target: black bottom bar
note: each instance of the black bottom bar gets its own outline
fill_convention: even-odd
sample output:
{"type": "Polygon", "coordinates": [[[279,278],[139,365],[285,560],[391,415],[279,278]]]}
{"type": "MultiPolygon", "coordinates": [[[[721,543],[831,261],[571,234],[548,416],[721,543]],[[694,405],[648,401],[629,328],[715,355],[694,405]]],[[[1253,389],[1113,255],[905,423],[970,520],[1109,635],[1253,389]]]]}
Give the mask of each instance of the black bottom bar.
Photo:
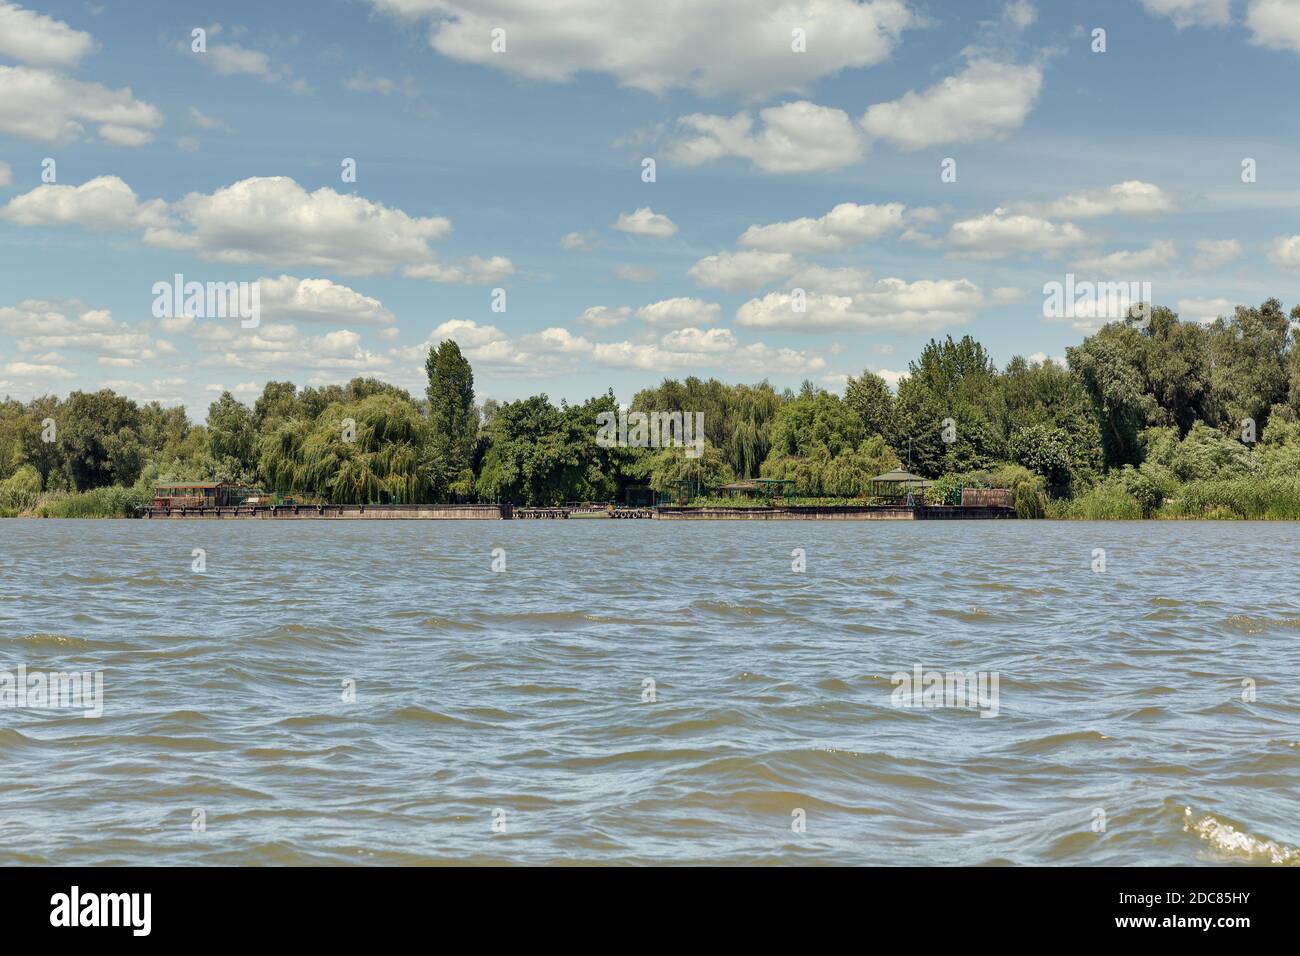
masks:
{"type": "Polygon", "coordinates": [[[31,937],[138,943],[284,941],[292,944],[374,942],[402,932],[452,943],[449,931],[470,945],[510,938],[572,942],[590,937],[610,941],[608,930],[626,932],[630,940],[699,944],[703,939],[771,941],[770,934],[883,942],[933,944],[943,949],[997,945],[1027,931],[1072,944],[1097,938],[1184,942],[1192,936],[1229,948],[1261,931],[1288,932],[1297,885],[1295,869],[1019,869],[732,870],[724,874],[687,869],[592,871],[566,868],[544,873],[520,869],[46,869],[0,870],[0,903],[7,946],[31,937]],[[118,926],[71,926],[75,885],[78,923],[117,921],[118,926]]]}

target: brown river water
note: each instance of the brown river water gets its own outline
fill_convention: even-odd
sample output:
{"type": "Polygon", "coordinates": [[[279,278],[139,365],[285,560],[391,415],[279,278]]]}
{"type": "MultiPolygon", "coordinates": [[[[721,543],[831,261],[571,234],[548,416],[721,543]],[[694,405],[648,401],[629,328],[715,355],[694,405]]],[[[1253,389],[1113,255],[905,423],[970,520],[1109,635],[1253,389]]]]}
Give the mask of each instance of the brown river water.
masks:
{"type": "Polygon", "coordinates": [[[820,522],[572,521],[0,521],[0,863],[123,864],[720,863],[1194,865],[1300,865],[1300,531],[1288,523],[820,522]],[[86,674],[80,706],[39,693],[58,674],[86,674]]]}

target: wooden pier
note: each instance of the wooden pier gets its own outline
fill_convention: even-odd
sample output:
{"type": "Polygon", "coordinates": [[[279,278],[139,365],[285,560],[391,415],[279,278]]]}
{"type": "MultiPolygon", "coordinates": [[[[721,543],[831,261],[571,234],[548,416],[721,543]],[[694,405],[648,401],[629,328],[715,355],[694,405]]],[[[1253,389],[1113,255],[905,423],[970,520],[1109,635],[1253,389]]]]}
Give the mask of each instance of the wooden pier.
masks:
{"type": "Polygon", "coordinates": [[[457,519],[506,520],[512,518],[514,509],[511,504],[386,504],[382,505],[328,504],[292,504],[288,505],[246,505],[187,507],[152,507],[145,510],[142,516],[149,519],[191,519],[222,520],[227,519],[282,520],[453,520],[457,519]]]}
{"type": "Polygon", "coordinates": [[[566,507],[528,507],[516,509],[511,504],[396,504],[374,505],[336,504],[293,504],[283,505],[245,504],[216,506],[155,506],[145,509],[141,516],[148,519],[177,520],[376,520],[566,520],[576,512],[585,518],[662,520],[958,520],[1016,518],[1013,508],[997,506],[885,505],[722,507],[661,506],[657,508],[613,508],[603,512],[583,511],[566,507]]]}

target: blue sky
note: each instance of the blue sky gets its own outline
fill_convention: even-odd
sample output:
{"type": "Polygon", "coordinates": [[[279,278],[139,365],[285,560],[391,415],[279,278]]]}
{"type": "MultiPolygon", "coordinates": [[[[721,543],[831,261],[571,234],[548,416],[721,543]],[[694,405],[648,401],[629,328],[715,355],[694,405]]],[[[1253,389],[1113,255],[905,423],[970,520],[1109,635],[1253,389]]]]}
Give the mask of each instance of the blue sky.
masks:
{"type": "Polygon", "coordinates": [[[473,362],[480,399],[546,393],[576,401],[613,387],[621,400],[667,376],[700,375],[794,386],[806,378],[832,389],[867,367],[894,381],[931,335],[972,333],[1003,363],[1016,354],[1057,357],[1108,315],[1045,318],[1043,284],[1064,279],[1149,282],[1154,300],[1198,320],[1271,296],[1300,303],[1300,135],[1294,101],[1300,69],[1300,0],[1092,0],[1086,3],[880,0],[633,2],[613,0],[323,0],[311,3],[221,3],[143,2],[0,3],[0,392],[18,397],[108,386],[139,399],[185,404],[197,420],[224,387],[250,403],[271,378],[316,385],[371,374],[420,392],[427,344],[455,337],[473,362]],[[153,286],[177,273],[197,282],[261,281],[260,326],[245,330],[236,319],[153,316],[153,286]],[[342,159],[356,159],[356,183],[341,180],[342,159]],[[642,181],[643,158],[656,160],[656,181],[642,181]],[[943,160],[955,160],[956,182],[941,181],[943,160]],[[191,50],[192,30],[202,27],[207,50],[191,50]],[[1244,159],[1255,160],[1256,182],[1242,182],[1244,159]],[[495,27],[505,30],[505,52],[491,50],[495,27]],[[43,160],[55,160],[55,182],[42,182],[43,160]],[[792,50],[792,30],[805,30],[805,51],[792,50]],[[1106,52],[1093,52],[1095,29],[1105,29],[1106,52]],[[505,311],[492,311],[494,289],[505,289],[505,311]]]}

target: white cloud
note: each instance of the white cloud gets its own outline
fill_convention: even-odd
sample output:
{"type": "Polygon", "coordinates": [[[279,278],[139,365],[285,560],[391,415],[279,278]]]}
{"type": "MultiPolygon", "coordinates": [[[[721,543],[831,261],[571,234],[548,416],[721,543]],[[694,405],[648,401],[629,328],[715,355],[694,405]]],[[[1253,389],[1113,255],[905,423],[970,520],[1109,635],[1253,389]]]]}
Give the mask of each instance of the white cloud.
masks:
{"type": "Polygon", "coordinates": [[[196,107],[190,105],[189,112],[191,119],[195,124],[204,129],[232,132],[233,128],[228,122],[220,118],[206,115],[196,107]]]}
{"type": "Polygon", "coordinates": [[[273,322],[291,320],[331,324],[374,325],[379,326],[393,324],[395,317],[379,300],[359,293],[348,287],[323,278],[303,279],[287,275],[282,275],[276,278],[264,277],[258,280],[262,319],[273,322]]]}
{"type": "Polygon", "coordinates": [[[866,143],[845,111],[819,106],[806,100],[760,110],[761,129],[755,133],[753,117],[746,111],[730,117],[702,114],[685,115],[678,120],[679,135],[668,144],[667,153],[669,159],[687,166],[696,166],[731,156],[747,159],[767,173],[797,173],[835,170],[860,162],[866,143]]]}
{"type": "Polygon", "coordinates": [[[1192,265],[1198,271],[1211,271],[1222,267],[1240,257],[1243,251],[1241,243],[1233,238],[1225,240],[1202,240],[1195,243],[1199,254],[1193,259],[1192,265]]]}
{"type": "Polygon", "coordinates": [[[1056,224],[1043,219],[1027,215],[1013,215],[1000,208],[987,215],[954,223],[950,228],[948,240],[952,247],[961,254],[974,258],[995,258],[1015,253],[1056,254],[1068,248],[1086,244],[1090,240],[1083,232],[1071,223],[1056,224]]]}
{"type": "Polygon", "coordinates": [[[90,34],[73,29],[66,23],[26,9],[14,3],[0,3],[0,56],[39,66],[73,67],[94,48],[94,41],[90,34]]]}
{"type": "Polygon", "coordinates": [[[577,232],[570,232],[561,238],[560,244],[562,249],[569,251],[586,251],[591,248],[590,241],[590,236],[577,232]]]}
{"type": "Polygon", "coordinates": [[[370,0],[377,8],[404,17],[429,19],[429,44],[442,55],[532,79],[561,82],[587,71],[610,75],[620,84],[657,93],[680,87],[705,96],[736,94],[759,97],[787,91],[805,92],[818,80],[847,69],[873,66],[890,56],[904,30],[920,24],[903,0],[823,0],[794,8],[785,0],[753,0],[701,3],[696,0],[661,0],[650,9],[638,0],[554,0],[545,4],[522,0],[370,0]],[[791,53],[791,31],[796,25],[807,31],[809,53],[791,53]],[[506,30],[506,53],[493,52],[490,44],[493,28],[506,30]]]}
{"type": "Polygon", "coordinates": [[[370,274],[390,271],[401,265],[430,263],[435,258],[426,243],[447,236],[452,223],[444,217],[417,218],[357,195],[341,194],[325,186],[310,193],[289,177],[257,177],[240,181],[209,194],[191,193],[170,207],[182,226],[145,233],[145,241],[152,245],[193,250],[206,259],[230,263],[260,262],[278,266],[303,265],[333,270],[343,274],[370,274]]]}
{"type": "Polygon", "coordinates": [[[773,293],[746,302],[736,312],[736,322],[742,327],[780,329],[809,332],[848,330],[860,331],[879,330],[927,332],[969,321],[974,311],[987,303],[978,286],[968,280],[920,280],[910,283],[897,277],[878,280],[870,289],[853,295],[808,294],[804,312],[795,312],[793,297],[787,293],[773,293]]]}
{"type": "Polygon", "coordinates": [[[98,84],[75,80],[54,71],[25,67],[0,66],[0,132],[55,145],[63,145],[79,139],[85,132],[85,124],[93,124],[100,138],[113,145],[139,146],[152,140],[154,131],[162,122],[162,114],[151,104],[135,99],[130,89],[112,90],[98,84]]]}
{"type": "Polygon", "coordinates": [[[1170,212],[1177,208],[1173,198],[1156,185],[1140,181],[1132,180],[1101,188],[1076,192],[1044,205],[1025,204],[1023,208],[1052,217],[1082,219],[1113,215],[1149,215],[1170,212]]]}
{"type": "Polygon", "coordinates": [[[1300,53],[1300,6],[1292,0],[1250,0],[1247,11],[1246,24],[1252,30],[1252,43],[1268,48],[1290,50],[1300,53]]]}
{"type": "Polygon", "coordinates": [[[1077,269],[1110,275],[1163,268],[1173,262],[1176,256],[1176,247],[1173,241],[1166,240],[1153,242],[1147,249],[1119,251],[1102,256],[1097,256],[1081,259],[1077,264],[1077,269]]]}
{"type": "Polygon", "coordinates": [[[167,346],[152,338],[145,326],[133,328],[125,323],[113,321],[111,311],[100,309],[87,309],[77,302],[56,303],[29,299],[10,307],[0,307],[0,332],[14,336],[19,351],[26,354],[47,352],[60,349],[139,361],[157,359],[167,346]]]}
{"type": "Polygon", "coordinates": [[[233,43],[209,44],[205,53],[193,54],[201,62],[222,76],[249,76],[270,84],[276,84],[287,81],[294,92],[305,92],[308,88],[302,80],[291,80],[292,68],[285,64],[277,64],[263,51],[248,48],[233,43]]]}
{"type": "Polygon", "coordinates": [[[818,265],[811,265],[801,269],[787,280],[786,286],[791,289],[802,288],[806,291],[828,294],[848,295],[863,291],[870,281],[871,273],[869,269],[854,267],[829,268],[818,265]]]}
{"type": "Polygon", "coordinates": [[[405,268],[402,275],[412,278],[426,279],[435,282],[453,284],[489,284],[501,281],[514,273],[514,265],[507,257],[497,256],[487,258],[472,256],[458,264],[448,264],[435,261],[405,268]]]}
{"type": "Polygon", "coordinates": [[[1273,241],[1269,257],[1272,262],[1280,267],[1289,271],[1300,272],[1300,235],[1276,237],[1273,241]]]}
{"type": "Polygon", "coordinates": [[[623,306],[613,308],[602,306],[593,306],[584,310],[578,321],[583,324],[595,328],[608,328],[620,324],[628,318],[632,312],[631,307],[623,306]]]}
{"type": "Polygon", "coordinates": [[[700,259],[688,271],[688,275],[700,285],[734,291],[754,289],[770,284],[790,274],[794,267],[794,258],[788,253],[783,253],[750,250],[737,252],[726,251],[700,259]]]}
{"type": "Polygon", "coordinates": [[[1180,318],[1184,319],[1193,318],[1201,322],[1212,322],[1220,316],[1232,316],[1238,303],[1225,298],[1211,298],[1205,299],[1189,298],[1178,300],[1176,304],[1180,318]]]}
{"type": "Polygon", "coordinates": [[[904,150],[916,150],[939,144],[959,143],[1001,137],[1023,125],[1042,88],[1043,74],[1038,66],[1009,64],[980,59],[972,62],[961,72],[920,93],[911,90],[898,100],[872,105],[862,117],[862,126],[871,136],[887,141],[904,150]]]}
{"type": "Polygon", "coordinates": [[[346,329],[335,330],[320,336],[305,336],[295,325],[288,323],[263,322],[255,331],[241,330],[237,324],[203,323],[196,326],[190,337],[206,355],[198,365],[207,368],[226,368],[263,373],[272,376],[285,374],[287,370],[314,370],[326,372],[367,373],[388,368],[392,363],[391,355],[378,354],[362,347],[360,333],[346,329]]]}
{"type": "Polygon", "coordinates": [[[613,225],[614,229],[630,234],[655,238],[668,238],[678,233],[678,227],[665,215],[655,213],[648,207],[641,207],[630,213],[620,213],[617,220],[613,225]]]}
{"type": "Polygon", "coordinates": [[[901,226],[905,206],[897,203],[882,205],[841,203],[819,218],[804,217],[790,221],[750,226],[739,239],[740,245],[781,252],[814,251],[834,251],[874,239],[901,226]]]}
{"type": "Polygon", "coordinates": [[[688,327],[668,333],[661,340],[661,344],[670,351],[687,352],[729,352],[734,350],[738,343],[733,333],[729,329],[717,328],[704,330],[694,327],[688,327]]]}
{"type": "MultiPolygon", "coordinates": [[[[497,327],[489,325],[480,325],[472,320],[448,320],[436,327],[430,337],[429,344],[436,345],[445,339],[451,339],[464,346],[472,348],[503,340],[506,336],[497,327]]],[[[428,351],[426,347],[421,353],[421,356],[428,351]]]]}
{"type": "Polygon", "coordinates": [[[1037,20],[1038,11],[1030,0],[1011,0],[1003,9],[1003,19],[1018,30],[1025,30],[1037,20]]]}
{"type": "Polygon", "coordinates": [[[355,92],[375,93],[386,96],[398,93],[411,97],[417,94],[414,78],[406,77],[401,80],[394,80],[385,76],[373,75],[364,70],[360,70],[343,83],[346,88],[355,92]]]}
{"type": "Polygon", "coordinates": [[[12,183],[12,168],[6,163],[0,160],[0,187],[9,187],[12,183]]]}
{"type": "Polygon", "coordinates": [[[75,377],[73,373],[59,366],[50,364],[38,364],[19,361],[8,363],[0,368],[0,372],[22,378],[37,378],[46,379],[55,378],[66,379],[75,377]]]}
{"type": "Polygon", "coordinates": [[[637,310],[636,316],[648,324],[661,327],[678,328],[711,324],[715,322],[720,311],[720,305],[689,297],[676,297],[649,304],[637,310]]]}
{"type": "Polygon", "coordinates": [[[131,188],[117,176],[100,176],[79,186],[46,184],[11,199],[0,211],[0,217],[18,225],[35,226],[77,225],[92,231],[113,231],[160,228],[168,223],[166,204],[160,200],[141,202],[131,188]]]}
{"type": "Polygon", "coordinates": [[[1142,4],[1150,14],[1170,18],[1179,30],[1193,26],[1208,27],[1225,26],[1231,23],[1230,0],[1142,0],[1142,4]]]}

